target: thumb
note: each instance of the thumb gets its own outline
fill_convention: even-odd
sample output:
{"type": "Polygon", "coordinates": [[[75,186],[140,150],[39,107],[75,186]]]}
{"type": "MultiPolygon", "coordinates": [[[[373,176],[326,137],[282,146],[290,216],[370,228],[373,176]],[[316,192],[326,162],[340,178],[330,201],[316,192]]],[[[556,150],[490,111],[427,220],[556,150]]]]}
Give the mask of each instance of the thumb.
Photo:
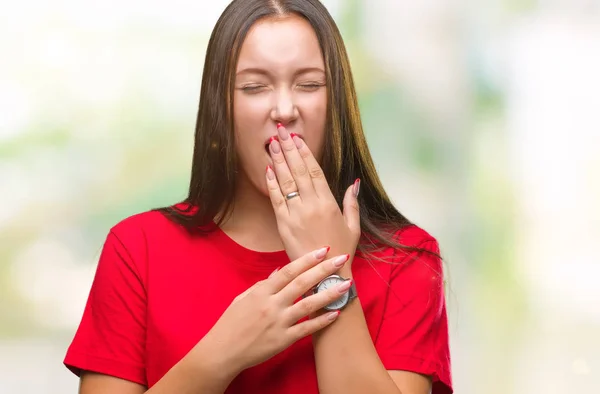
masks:
{"type": "Polygon", "coordinates": [[[361,232],[360,225],[360,215],[358,202],[357,198],[360,187],[360,179],[357,179],[346,191],[343,201],[343,214],[346,224],[355,236],[359,237],[361,232]]]}

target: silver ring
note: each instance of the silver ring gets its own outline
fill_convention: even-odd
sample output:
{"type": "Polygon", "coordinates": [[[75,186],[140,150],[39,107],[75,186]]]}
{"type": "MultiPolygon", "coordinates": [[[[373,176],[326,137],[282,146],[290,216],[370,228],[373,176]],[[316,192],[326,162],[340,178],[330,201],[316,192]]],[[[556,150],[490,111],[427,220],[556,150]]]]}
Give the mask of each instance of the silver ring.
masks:
{"type": "Polygon", "coordinates": [[[299,192],[297,191],[289,193],[285,196],[286,200],[289,200],[295,197],[298,197],[299,196],[299,192]]]}

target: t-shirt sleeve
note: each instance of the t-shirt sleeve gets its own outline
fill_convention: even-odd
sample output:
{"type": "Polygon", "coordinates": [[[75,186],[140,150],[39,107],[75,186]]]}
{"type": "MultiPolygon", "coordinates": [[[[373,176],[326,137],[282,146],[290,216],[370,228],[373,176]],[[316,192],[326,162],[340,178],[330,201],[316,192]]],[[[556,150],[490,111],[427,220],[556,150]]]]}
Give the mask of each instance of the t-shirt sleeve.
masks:
{"type": "MultiPolygon", "coordinates": [[[[441,259],[427,252],[397,250],[391,271],[389,292],[387,298],[382,323],[375,344],[379,355],[387,370],[404,370],[431,376],[433,383],[432,394],[451,394],[452,389],[447,316],[444,289],[443,271],[441,259]]],[[[438,242],[430,236],[413,245],[419,248],[439,254],[438,242]]]]}
{"type": "Polygon", "coordinates": [[[83,316],[74,338],[67,352],[64,362],[65,366],[78,375],[84,370],[110,375],[147,386],[145,370],[146,296],[144,283],[132,256],[131,250],[139,247],[135,244],[126,247],[118,236],[111,230],[103,247],[83,316]]]}

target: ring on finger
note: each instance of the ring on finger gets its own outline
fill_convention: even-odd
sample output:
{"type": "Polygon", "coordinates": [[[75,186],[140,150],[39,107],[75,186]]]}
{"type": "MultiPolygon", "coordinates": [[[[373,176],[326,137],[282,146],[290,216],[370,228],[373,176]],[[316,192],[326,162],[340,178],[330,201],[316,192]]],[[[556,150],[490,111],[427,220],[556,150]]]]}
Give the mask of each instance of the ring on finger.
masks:
{"type": "Polygon", "coordinates": [[[289,193],[285,195],[286,200],[289,200],[296,197],[300,197],[298,196],[300,195],[298,191],[294,191],[294,192],[289,193]]]}

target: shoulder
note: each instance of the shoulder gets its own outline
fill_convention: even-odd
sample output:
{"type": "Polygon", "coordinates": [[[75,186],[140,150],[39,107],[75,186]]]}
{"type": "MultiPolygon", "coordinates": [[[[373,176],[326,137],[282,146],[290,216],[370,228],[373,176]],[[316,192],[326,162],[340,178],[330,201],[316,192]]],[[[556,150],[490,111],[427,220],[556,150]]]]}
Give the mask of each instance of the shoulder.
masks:
{"type": "Polygon", "coordinates": [[[429,233],[425,230],[417,225],[412,224],[402,228],[398,230],[394,233],[394,239],[399,243],[406,246],[413,247],[418,247],[425,244],[432,243],[436,243],[437,245],[437,240],[429,233]]]}
{"type": "Polygon", "coordinates": [[[189,235],[183,227],[166,217],[162,212],[151,210],[145,212],[134,214],[121,220],[110,228],[107,238],[107,243],[115,245],[120,249],[127,252],[130,257],[136,260],[148,257],[149,245],[169,245],[176,248],[178,244],[188,239],[189,235]]]}
{"type": "Polygon", "coordinates": [[[391,233],[391,241],[397,245],[392,246],[388,246],[375,253],[376,258],[381,258],[390,266],[392,278],[398,275],[411,278],[417,282],[420,278],[431,278],[432,276],[442,280],[443,275],[442,260],[439,245],[437,239],[424,229],[416,225],[412,224],[406,226],[391,233]]]}
{"type": "Polygon", "coordinates": [[[183,227],[170,220],[161,212],[154,210],[134,214],[123,219],[110,228],[110,232],[119,238],[123,238],[129,240],[142,239],[159,235],[177,234],[183,231],[183,227]]]}
{"type": "Polygon", "coordinates": [[[422,228],[414,224],[410,224],[399,229],[388,231],[388,239],[395,246],[385,245],[381,246],[381,242],[377,242],[373,243],[380,246],[377,251],[371,254],[377,257],[389,258],[392,257],[396,260],[401,259],[415,252],[424,252],[428,251],[439,255],[439,250],[438,241],[432,235],[422,228]]]}

